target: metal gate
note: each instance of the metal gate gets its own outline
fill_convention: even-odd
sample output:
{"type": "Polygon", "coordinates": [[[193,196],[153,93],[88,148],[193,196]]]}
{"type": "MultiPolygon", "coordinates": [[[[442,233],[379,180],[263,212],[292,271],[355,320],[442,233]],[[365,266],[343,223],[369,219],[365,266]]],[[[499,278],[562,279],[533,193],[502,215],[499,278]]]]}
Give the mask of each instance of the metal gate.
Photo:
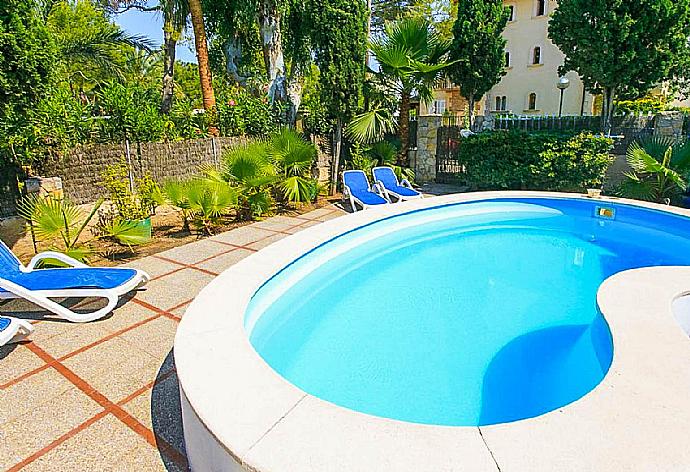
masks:
{"type": "Polygon", "coordinates": [[[455,184],[464,184],[463,179],[464,168],[457,162],[457,151],[460,139],[461,126],[443,126],[438,129],[436,155],[436,179],[437,183],[455,184]]]}

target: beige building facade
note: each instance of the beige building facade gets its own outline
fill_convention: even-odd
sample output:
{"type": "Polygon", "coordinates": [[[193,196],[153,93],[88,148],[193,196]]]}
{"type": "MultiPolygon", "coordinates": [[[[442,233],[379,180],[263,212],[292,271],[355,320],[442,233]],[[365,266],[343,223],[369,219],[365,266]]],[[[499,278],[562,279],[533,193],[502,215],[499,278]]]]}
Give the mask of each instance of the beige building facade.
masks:
{"type": "MultiPolygon", "coordinates": [[[[557,7],[556,0],[507,0],[503,2],[510,11],[510,18],[503,34],[507,41],[505,54],[506,74],[498,84],[490,90],[477,106],[480,114],[488,112],[502,114],[527,115],[558,115],[561,92],[557,86],[560,78],[558,68],[564,63],[564,54],[548,39],[548,24],[552,13],[557,7]]],[[[461,115],[466,113],[467,103],[460,95],[458,88],[448,83],[435,90],[433,102],[426,104],[420,104],[420,114],[442,114],[461,115]]],[[[565,76],[569,81],[569,85],[563,92],[563,115],[592,115],[595,97],[585,91],[583,84],[576,73],[570,72],[565,76]]]]}

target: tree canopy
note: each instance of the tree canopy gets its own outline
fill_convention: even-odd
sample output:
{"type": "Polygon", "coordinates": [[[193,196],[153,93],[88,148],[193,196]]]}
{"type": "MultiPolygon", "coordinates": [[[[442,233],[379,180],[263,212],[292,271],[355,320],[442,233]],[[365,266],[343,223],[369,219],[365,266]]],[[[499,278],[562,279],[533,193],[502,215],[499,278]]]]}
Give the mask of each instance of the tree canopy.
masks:
{"type": "Polygon", "coordinates": [[[474,112],[474,104],[478,100],[495,85],[499,82],[505,74],[505,51],[506,41],[502,35],[508,19],[508,13],[501,0],[466,0],[458,3],[457,17],[453,27],[453,39],[450,49],[450,58],[453,62],[447,70],[447,74],[460,88],[462,94],[469,101],[469,115],[471,122],[474,112]]]}
{"type": "Polygon", "coordinates": [[[604,130],[610,130],[614,99],[618,96],[636,98],[644,95],[652,88],[667,80],[674,80],[686,72],[680,69],[688,60],[688,34],[690,30],[690,0],[561,0],[550,22],[549,37],[567,57],[560,73],[576,70],[590,91],[604,94],[603,112],[604,130]]]}
{"type": "Polygon", "coordinates": [[[44,93],[49,85],[55,59],[54,46],[48,31],[43,22],[35,3],[29,0],[4,0],[0,5],[0,66],[0,115],[16,111],[39,99],[44,93]]]}

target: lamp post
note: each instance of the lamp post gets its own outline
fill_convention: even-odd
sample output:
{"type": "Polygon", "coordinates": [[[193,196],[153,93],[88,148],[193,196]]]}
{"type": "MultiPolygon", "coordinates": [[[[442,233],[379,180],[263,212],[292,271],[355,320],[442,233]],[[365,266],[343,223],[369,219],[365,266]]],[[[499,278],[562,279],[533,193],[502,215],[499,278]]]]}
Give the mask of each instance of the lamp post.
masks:
{"type": "Polygon", "coordinates": [[[556,85],[560,92],[559,116],[560,117],[562,116],[562,112],[564,95],[564,91],[568,88],[570,84],[570,80],[569,79],[565,77],[561,77],[556,85]]]}

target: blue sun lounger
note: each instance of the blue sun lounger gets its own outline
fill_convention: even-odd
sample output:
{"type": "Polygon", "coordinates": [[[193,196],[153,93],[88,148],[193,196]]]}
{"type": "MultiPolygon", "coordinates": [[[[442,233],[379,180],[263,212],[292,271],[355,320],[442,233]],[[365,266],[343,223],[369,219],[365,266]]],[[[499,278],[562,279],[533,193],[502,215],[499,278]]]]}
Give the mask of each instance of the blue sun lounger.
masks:
{"type": "Polygon", "coordinates": [[[0,240],[0,300],[5,299],[21,298],[31,302],[69,321],[76,322],[87,322],[102,318],[113,310],[117,304],[119,297],[146,284],[151,279],[146,273],[137,269],[121,268],[92,268],[63,254],[54,252],[44,252],[35,256],[25,267],[4,243],[0,240]],[[52,300],[66,298],[91,298],[91,297],[107,299],[106,307],[87,313],[77,313],[52,300]],[[46,259],[57,260],[69,266],[65,268],[56,268],[36,269],[37,264],[46,259]]]}
{"type": "Polygon", "coordinates": [[[370,186],[369,182],[364,172],[360,170],[349,170],[343,172],[344,191],[342,196],[349,199],[353,212],[357,211],[357,203],[364,209],[374,206],[390,203],[385,195],[378,185],[370,186]]]}
{"type": "Polygon", "coordinates": [[[34,331],[32,324],[27,321],[5,316],[0,316],[0,346],[3,346],[8,343],[13,342],[19,342],[23,340],[34,331]]]}
{"type": "Polygon", "coordinates": [[[406,179],[399,183],[397,178],[392,168],[385,166],[380,167],[375,167],[372,171],[374,179],[379,186],[383,188],[384,192],[388,195],[395,197],[399,201],[422,198],[422,194],[412,188],[410,182],[406,179]]]}

